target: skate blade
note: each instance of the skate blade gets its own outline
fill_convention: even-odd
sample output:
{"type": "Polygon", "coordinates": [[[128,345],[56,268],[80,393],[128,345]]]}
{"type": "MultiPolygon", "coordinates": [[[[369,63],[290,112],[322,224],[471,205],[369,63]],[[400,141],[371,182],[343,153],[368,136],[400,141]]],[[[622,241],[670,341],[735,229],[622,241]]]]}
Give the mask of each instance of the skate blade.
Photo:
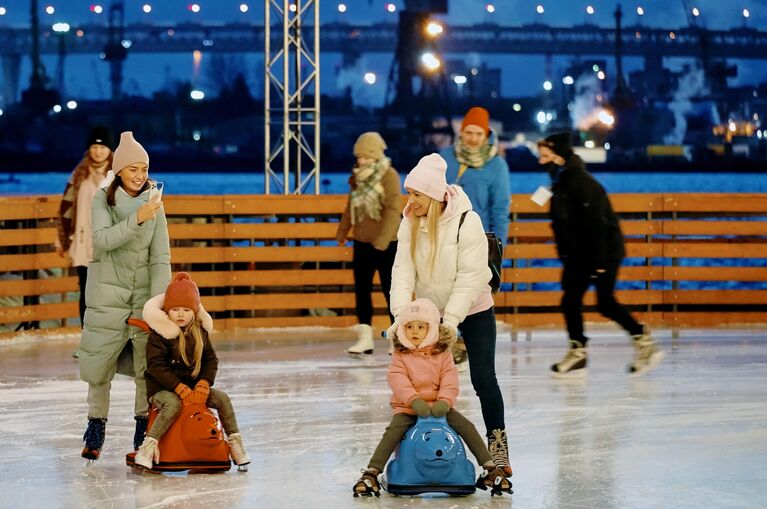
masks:
{"type": "Polygon", "coordinates": [[[665,352],[662,350],[658,350],[651,356],[647,365],[643,369],[632,372],[630,372],[630,376],[635,377],[641,376],[645,374],[654,369],[661,363],[665,356],[665,352]]]}
{"type": "Polygon", "coordinates": [[[573,370],[566,372],[559,372],[551,371],[551,376],[556,379],[563,380],[583,380],[587,375],[587,368],[580,368],[582,369],[573,370]]]}
{"type": "Polygon", "coordinates": [[[132,472],[137,475],[162,475],[162,472],[150,469],[140,465],[133,464],[131,467],[132,472]]]}
{"type": "Polygon", "coordinates": [[[249,462],[248,464],[238,465],[237,467],[237,471],[241,473],[247,473],[249,468],[249,462]]]}
{"type": "Polygon", "coordinates": [[[360,352],[355,352],[347,350],[347,353],[353,358],[360,358],[364,355],[370,355],[374,354],[372,349],[370,349],[360,352]]]}

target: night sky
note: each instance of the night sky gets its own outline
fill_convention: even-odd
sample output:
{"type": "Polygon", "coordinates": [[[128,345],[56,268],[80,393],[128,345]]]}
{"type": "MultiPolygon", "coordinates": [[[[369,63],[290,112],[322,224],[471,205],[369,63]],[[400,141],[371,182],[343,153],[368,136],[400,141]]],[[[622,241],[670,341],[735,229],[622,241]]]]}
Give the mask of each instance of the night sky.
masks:
{"type": "MultiPolygon", "coordinates": [[[[504,25],[519,25],[537,22],[564,26],[589,22],[605,26],[613,25],[612,13],[619,2],[623,5],[625,25],[633,24],[639,19],[635,9],[641,5],[645,11],[641,24],[656,27],[677,28],[688,24],[683,0],[614,1],[548,0],[498,0],[492,3],[496,11],[490,15],[485,7],[488,2],[476,0],[449,0],[450,12],[444,19],[447,25],[492,22],[504,25]],[[544,15],[537,14],[535,8],[538,2],[545,7],[544,15]],[[586,14],[586,5],[592,5],[596,12],[592,17],[586,14]]],[[[125,2],[127,23],[142,22],[154,23],[198,21],[215,22],[243,21],[261,24],[264,14],[264,1],[198,0],[201,12],[194,14],[187,7],[192,1],[166,0],[151,2],[129,0],[125,2]],[[153,10],[147,14],[141,10],[145,3],[151,4],[153,10]],[[246,13],[239,11],[242,2],[250,7],[246,13]]],[[[125,93],[146,95],[179,81],[192,81],[195,86],[214,94],[218,85],[206,76],[209,55],[203,55],[202,69],[197,73],[193,71],[191,54],[154,55],[132,53],[125,62],[125,93]]],[[[373,105],[381,103],[385,87],[383,78],[372,87],[361,82],[364,72],[373,71],[382,77],[387,74],[389,63],[387,59],[363,57],[353,69],[341,69],[339,55],[322,54],[322,93],[336,94],[347,85],[355,89],[355,99],[373,105]]],[[[503,96],[527,96],[539,93],[544,79],[543,57],[468,55],[472,61],[504,69],[503,96]],[[520,78],[520,70],[524,70],[525,79],[520,78]]],[[[749,9],[748,27],[767,30],[767,0],[739,0],[723,2],[719,0],[687,0],[689,7],[697,7],[701,12],[700,22],[709,28],[722,29],[743,26],[743,9],[749,9]]],[[[66,79],[67,95],[77,98],[107,98],[109,87],[108,65],[93,56],[67,56],[66,79]]],[[[41,24],[63,21],[73,24],[95,22],[106,23],[109,1],[52,0],[39,2],[41,24]],[[96,15],[88,7],[99,3],[104,7],[104,13],[96,15]],[[43,12],[46,5],[52,5],[57,10],[52,16],[43,12]]],[[[362,24],[396,20],[397,15],[386,12],[386,0],[346,0],[347,12],[339,13],[337,0],[321,0],[321,17],[323,21],[346,21],[362,24]]],[[[5,15],[0,16],[0,26],[23,26],[29,24],[29,2],[25,0],[0,0],[0,6],[6,9],[5,15]]],[[[767,65],[763,62],[733,62],[739,65],[739,77],[730,81],[732,85],[753,84],[767,80],[767,65]]],[[[256,96],[260,96],[263,85],[263,55],[261,51],[241,57],[249,70],[246,78],[256,96]]],[[[49,77],[55,74],[55,56],[48,56],[43,61],[49,77]]],[[[555,73],[566,67],[570,57],[554,58],[555,73]]],[[[626,72],[641,67],[641,60],[628,58],[626,72]]],[[[21,89],[28,85],[29,64],[23,65],[21,89]]],[[[666,63],[671,69],[680,66],[682,62],[673,60],[666,63]]],[[[392,1],[399,9],[405,5],[403,1],[392,1]]]]}

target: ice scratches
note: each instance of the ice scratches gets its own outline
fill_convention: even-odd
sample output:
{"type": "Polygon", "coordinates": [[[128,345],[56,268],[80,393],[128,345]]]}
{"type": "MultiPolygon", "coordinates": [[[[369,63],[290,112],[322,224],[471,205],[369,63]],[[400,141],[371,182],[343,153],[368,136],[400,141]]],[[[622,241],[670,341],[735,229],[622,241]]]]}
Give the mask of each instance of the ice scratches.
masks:
{"type": "Polygon", "coordinates": [[[206,489],[199,491],[195,490],[192,492],[179,495],[171,495],[156,503],[144,506],[138,506],[142,509],[150,509],[167,507],[174,504],[187,502],[191,500],[198,502],[200,498],[205,498],[207,497],[233,493],[246,489],[246,486],[227,489],[213,490],[206,489]]]}

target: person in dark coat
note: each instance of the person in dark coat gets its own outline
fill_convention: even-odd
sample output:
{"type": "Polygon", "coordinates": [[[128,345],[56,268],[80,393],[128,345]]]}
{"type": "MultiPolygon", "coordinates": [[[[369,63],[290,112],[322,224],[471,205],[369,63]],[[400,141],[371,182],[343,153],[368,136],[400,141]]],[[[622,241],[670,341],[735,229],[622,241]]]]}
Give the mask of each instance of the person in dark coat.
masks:
{"type": "Polygon", "coordinates": [[[588,338],[584,333],[582,310],[583,296],[591,284],[595,284],[597,296],[597,310],[604,316],[618,323],[632,338],[635,349],[635,357],[628,369],[631,374],[641,374],[653,368],[662,360],[663,354],[654,341],[648,328],[640,323],[616,300],[614,293],[619,267],[626,253],[618,218],[612,208],[606,192],[596,179],[588,172],[582,159],[571,150],[571,133],[565,132],[552,135],[538,142],[539,163],[545,167],[551,176],[551,193],[550,214],[558,255],[563,264],[561,284],[564,293],[561,304],[569,336],[570,349],[561,361],[551,366],[555,377],[586,375],[588,338]]]}

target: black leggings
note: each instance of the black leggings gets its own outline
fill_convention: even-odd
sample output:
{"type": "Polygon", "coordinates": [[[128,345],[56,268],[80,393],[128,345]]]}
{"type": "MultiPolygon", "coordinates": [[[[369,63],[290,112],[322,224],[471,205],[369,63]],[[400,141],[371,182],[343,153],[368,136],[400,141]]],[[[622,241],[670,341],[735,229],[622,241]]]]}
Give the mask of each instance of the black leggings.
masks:
{"type": "MultiPolygon", "coordinates": [[[[354,240],[353,248],[353,267],[355,290],[356,313],[359,323],[370,325],[372,321],[373,309],[372,300],[373,280],[375,272],[378,271],[381,282],[381,289],[385,296],[387,304],[387,312],[390,308],[390,294],[392,269],[397,248],[397,241],[391,242],[386,250],[382,251],[374,248],[372,244],[354,240]]],[[[394,318],[389,310],[390,320],[393,322],[394,318]]]]}

